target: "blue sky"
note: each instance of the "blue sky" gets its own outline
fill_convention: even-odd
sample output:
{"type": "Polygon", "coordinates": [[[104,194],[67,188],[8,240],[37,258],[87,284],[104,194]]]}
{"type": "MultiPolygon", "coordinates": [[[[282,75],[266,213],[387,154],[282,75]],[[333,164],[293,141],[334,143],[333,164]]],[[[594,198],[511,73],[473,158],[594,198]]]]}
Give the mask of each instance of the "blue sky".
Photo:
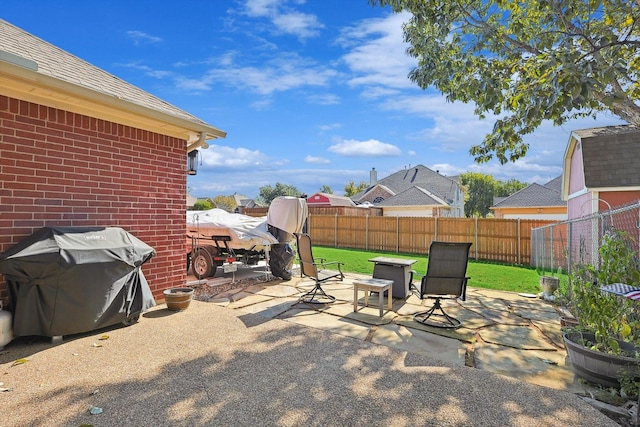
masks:
{"type": "Polygon", "coordinates": [[[478,165],[468,153],[471,146],[479,143],[494,124],[490,119],[481,121],[473,115],[473,104],[449,103],[436,90],[421,90],[406,77],[416,62],[405,54],[401,25],[408,17],[394,14],[388,9],[371,7],[366,0],[253,0],[137,1],[7,0],[0,9],[1,18],[189,112],[228,133],[226,138],[210,142],[210,148],[203,151],[197,176],[189,177],[186,186],[197,197],[238,194],[256,198],[262,185],[289,184],[310,195],[326,185],[341,196],[348,181],[368,182],[370,169],[375,168],[379,178],[420,163],[447,176],[473,171],[491,174],[497,179],[544,183],[562,173],[562,158],[571,130],[621,123],[615,116],[603,115],[597,120],[586,119],[555,127],[548,122],[525,140],[531,145],[526,158],[501,166],[497,161],[478,165]]]}

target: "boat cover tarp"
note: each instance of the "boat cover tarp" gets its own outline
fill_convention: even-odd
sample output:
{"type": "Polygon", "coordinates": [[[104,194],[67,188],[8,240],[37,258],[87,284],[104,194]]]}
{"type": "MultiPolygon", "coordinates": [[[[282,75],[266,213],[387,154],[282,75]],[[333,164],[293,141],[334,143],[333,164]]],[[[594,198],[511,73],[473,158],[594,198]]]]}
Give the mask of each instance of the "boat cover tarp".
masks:
{"type": "Polygon", "coordinates": [[[308,215],[308,207],[306,199],[288,196],[278,196],[270,204],[267,216],[267,224],[287,233],[285,236],[279,236],[279,243],[288,243],[295,239],[294,234],[303,232],[308,215]]]}
{"type": "Polygon", "coordinates": [[[137,318],[143,312],[155,305],[155,301],[141,269],[142,265],[154,256],[155,252],[153,248],[121,228],[113,227],[46,227],[37,231],[0,255],[0,271],[7,279],[13,315],[14,336],[33,335],[58,336],[85,332],[137,318]]]}
{"type": "Polygon", "coordinates": [[[246,215],[235,213],[230,213],[218,208],[208,210],[192,211],[187,211],[187,226],[188,236],[201,238],[206,240],[211,238],[211,236],[227,236],[232,239],[228,243],[231,249],[252,249],[259,250],[279,242],[267,229],[266,217],[251,217],[246,215]]]}

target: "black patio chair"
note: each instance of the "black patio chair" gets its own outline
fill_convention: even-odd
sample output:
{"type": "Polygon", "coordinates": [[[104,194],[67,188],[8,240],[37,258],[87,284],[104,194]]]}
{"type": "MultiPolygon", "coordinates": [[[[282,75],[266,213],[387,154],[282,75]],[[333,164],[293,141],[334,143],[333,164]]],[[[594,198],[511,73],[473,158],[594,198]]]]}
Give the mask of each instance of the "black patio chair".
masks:
{"type": "Polygon", "coordinates": [[[322,289],[321,284],[328,280],[336,278],[341,281],[345,278],[340,268],[344,263],[336,261],[327,262],[324,258],[314,258],[312,252],[312,246],[310,236],[305,233],[296,233],[297,247],[300,262],[301,274],[314,280],[315,281],[314,288],[300,297],[299,301],[310,303],[325,303],[335,301],[335,297],[329,295],[322,289]],[[336,270],[329,268],[335,268],[336,270]]]}
{"type": "Polygon", "coordinates": [[[426,325],[443,328],[457,328],[461,326],[461,321],[447,314],[440,303],[442,298],[459,298],[464,301],[466,296],[466,289],[467,283],[470,278],[466,276],[469,252],[472,243],[463,243],[441,242],[434,241],[430,246],[426,273],[421,280],[421,285],[419,290],[412,284],[412,289],[420,299],[430,298],[435,299],[434,305],[428,310],[414,314],[414,320],[426,325]]]}

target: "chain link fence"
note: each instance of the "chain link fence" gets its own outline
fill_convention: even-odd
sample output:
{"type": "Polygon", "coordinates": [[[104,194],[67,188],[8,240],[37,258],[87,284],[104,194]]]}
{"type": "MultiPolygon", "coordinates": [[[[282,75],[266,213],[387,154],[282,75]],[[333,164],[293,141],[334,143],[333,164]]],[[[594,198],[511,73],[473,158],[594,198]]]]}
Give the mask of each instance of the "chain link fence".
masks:
{"type": "Polygon", "coordinates": [[[531,240],[531,264],[538,270],[553,272],[560,270],[569,274],[575,266],[589,264],[596,266],[600,266],[599,248],[604,236],[614,231],[623,231],[631,247],[640,252],[640,201],[631,204],[580,218],[532,229],[531,240]]]}

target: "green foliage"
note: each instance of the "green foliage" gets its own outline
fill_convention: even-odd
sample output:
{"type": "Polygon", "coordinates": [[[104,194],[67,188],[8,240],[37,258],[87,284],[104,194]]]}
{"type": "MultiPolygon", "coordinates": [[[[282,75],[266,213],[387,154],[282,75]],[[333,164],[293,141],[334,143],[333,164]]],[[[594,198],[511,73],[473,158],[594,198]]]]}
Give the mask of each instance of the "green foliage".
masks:
{"type": "Polygon", "coordinates": [[[465,216],[470,217],[485,217],[491,212],[490,208],[494,203],[494,197],[506,197],[527,186],[526,184],[514,179],[504,182],[494,179],[492,175],[474,172],[467,172],[460,175],[460,182],[465,188],[465,216]]]}
{"type": "Polygon", "coordinates": [[[193,210],[208,210],[213,208],[212,203],[207,200],[200,200],[195,203],[194,202],[193,210]]]}
{"type": "Polygon", "coordinates": [[[329,194],[333,194],[333,192],[329,185],[324,185],[320,188],[320,192],[322,193],[329,194]]]}
{"type": "Polygon", "coordinates": [[[592,348],[598,350],[620,355],[621,351],[618,340],[629,342],[640,347],[640,319],[637,302],[601,291],[600,287],[607,284],[622,283],[637,286],[640,281],[640,275],[638,268],[637,253],[630,244],[631,239],[628,233],[618,231],[604,236],[599,252],[602,260],[599,269],[592,265],[582,265],[571,275],[572,301],[574,312],[582,327],[596,335],[596,343],[592,343],[592,348]]]}
{"type": "Polygon", "coordinates": [[[515,179],[511,179],[504,182],[500,181],[496,181],[495,196],[498,197],[507,197],[528,186],[528,184],[519,181],[515,179]]]}
{"type": "Polygon", "coordinates": [[[259,203],[266,206],[270,204],[276,197],[283,196],[288,196],[299,197],[303,195],[295,186],[282,184],[283,183],[276,183],[275,188],[268,185],[259,188],[260,195],[256,198],[259,203]]]}
{"type": "Polygon", "coordinates": [[[234,196],[229,196],[219,195],[214,198],[213,201],[216,207],[222,209],[226,210],[228,212],[233,212],[237,206],[234,196]]]}
{"type": "Polygon", "coordinates": [[[536,0],[518,2],[502,0],[468,0],[463,2],[446,0],[369,0],[371,5],[390,6],[395,12],[410,11],[411,17],[404,27],[405,40],[411,45],[407,52],[418,60],[418,65],[408,76],[423,89],[434,87],[445,95],[448,101],[474,102],[476,107],[474,112],[480,119],[493,114],[498,117],[491,132],[480,145],[472,147],[471,152],[477,162],[485,162],[496,156],[500,162],[514,161],[526,154],[528,147],[523,141],[524,136],[534,131],[546,119],[559,126],[573,118],[593,116],[600,111],[608,111],[634,125],[640,124],[640,2],[620,0],[568,0],[564,1],[536,0]]]}
{"type": "Polygon", "coordinates": [[[496,180],[490,175],[474,172],[468,172],[460,175],[461,183],[466,187],[465,202],[465,216],[470,217],[478,216],[485,217],[491,212],[490,208],[493,204],[496,185],[496,180]]]}
{"type": "Polygon", "coordinates": [[[365,189],[370,185],[362,180],[357,186],[353,180],[351,180],[344,188],[345,194],[344,192],[344,196],[349,197],[351,197],[357,194],[365,189]]]}

